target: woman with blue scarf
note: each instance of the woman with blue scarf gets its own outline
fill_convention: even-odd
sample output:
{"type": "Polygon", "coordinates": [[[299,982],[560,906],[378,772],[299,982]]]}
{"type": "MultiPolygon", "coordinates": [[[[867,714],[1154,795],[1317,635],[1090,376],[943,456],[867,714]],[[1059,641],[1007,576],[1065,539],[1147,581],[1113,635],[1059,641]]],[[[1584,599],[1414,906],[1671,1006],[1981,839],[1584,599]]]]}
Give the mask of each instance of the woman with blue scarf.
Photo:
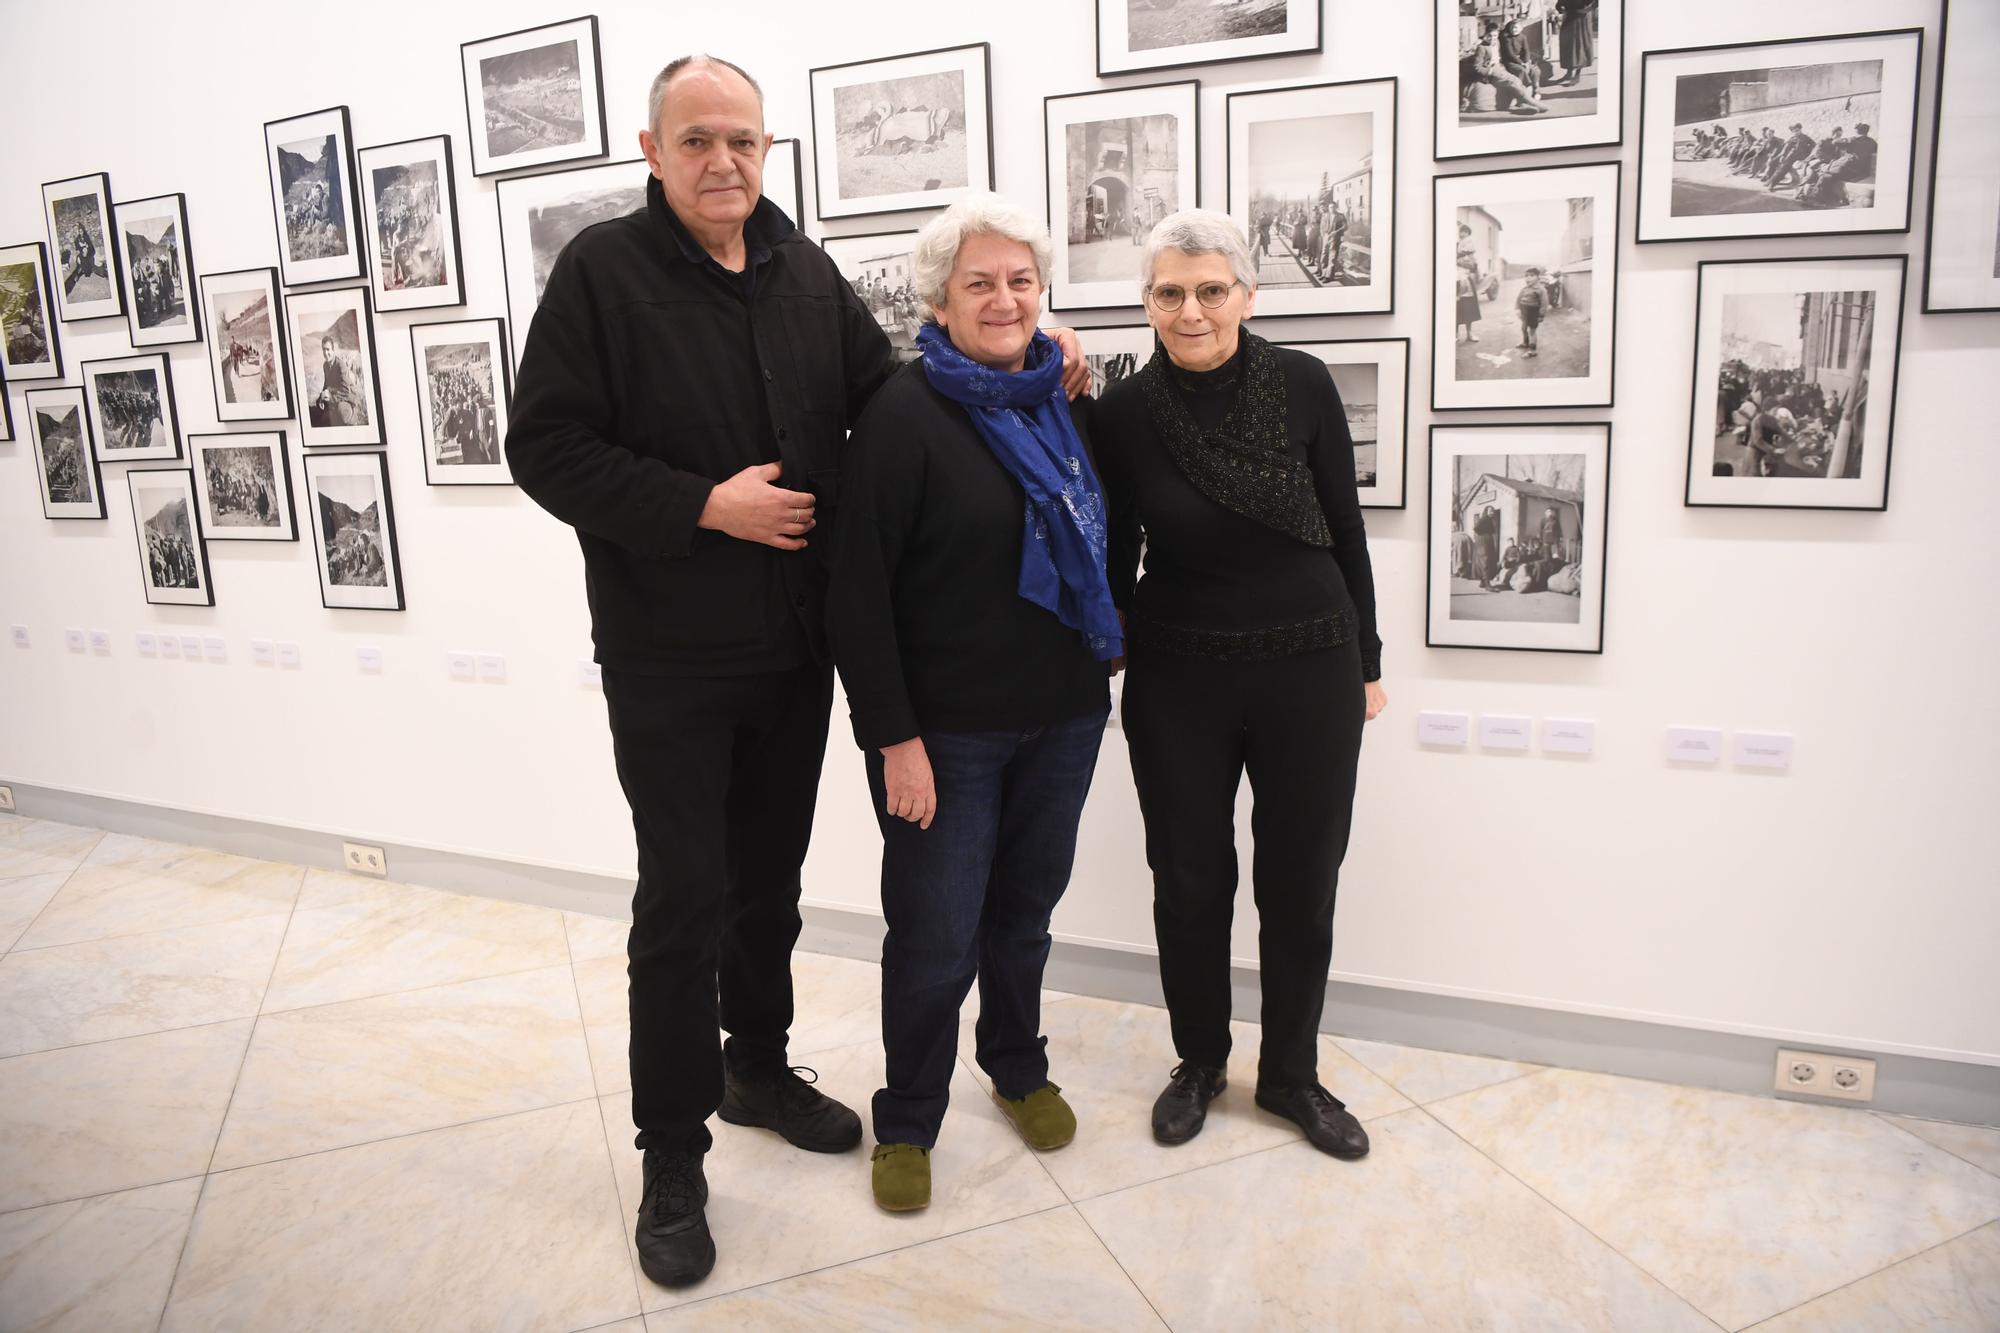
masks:
{"type": "Polygon", "coordinates": [[[1122,653],[1121,627],[1106,583],[1107,519],[1101,484],[1061,382],[1062,354],[1036,326],[1052,247],[1045,230],[1005,202],[987,195],[955,205],[923,229],[912,254],[912,281],[931,318],[918,336],[922,359],[902,368],[873,399],[848,443],[827,613],[829,631],[882,829],[884,1087],[873,1098],[875,1200],[893,1212],[923,1207],[930,1201],[930,1157],[946,1107],[957,1048],[960,1008],[976,976],[981,989],[975,1052],[999,1103],[1030,1145],[1046,1151],[1070,1142],[1077,1122],[1050,1077],[1038,1015],[1051,916],[1070,879],[1078,827],[1108,712],[1108,679],[1122,653]]]}

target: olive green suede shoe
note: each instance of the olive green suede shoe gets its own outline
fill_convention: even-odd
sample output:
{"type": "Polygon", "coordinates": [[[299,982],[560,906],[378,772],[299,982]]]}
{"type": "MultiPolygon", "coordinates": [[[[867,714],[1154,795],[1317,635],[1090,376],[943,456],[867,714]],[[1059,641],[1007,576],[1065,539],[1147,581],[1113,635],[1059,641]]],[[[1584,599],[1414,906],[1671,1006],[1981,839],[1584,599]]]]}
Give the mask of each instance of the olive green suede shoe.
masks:
{"type": "Polygon", "coordinates": [[[930,1150],[907,1142],[876,1145],[872,1155],[872,1188],[875,1201],[884,1210],[895,1212],[921,1210],[929,1205],[931,1192],[930,1150]]]}
{"type": "Polygon", "coordinates": [[[1031,1148],[1045,1151],[1059,1148],[1073,1141],[1077,1125],[1074,1112],[1062,1097],[1058,1085],[1050,1083],[1018,1100],[1003,1099],[995,1090],[994,1098],[1031,1148]]]}

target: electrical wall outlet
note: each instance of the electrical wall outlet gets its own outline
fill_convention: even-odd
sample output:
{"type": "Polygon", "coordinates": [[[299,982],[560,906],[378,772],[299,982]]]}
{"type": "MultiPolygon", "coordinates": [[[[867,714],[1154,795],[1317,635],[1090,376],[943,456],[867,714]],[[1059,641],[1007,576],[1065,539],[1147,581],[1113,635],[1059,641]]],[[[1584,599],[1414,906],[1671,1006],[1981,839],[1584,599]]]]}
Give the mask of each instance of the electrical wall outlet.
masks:
{"type": "Polygon", "coordinates": [[[1872,1059],[1781,1048],[1777,1054],[1774,1087],[1778,1091],[1859,1102],[1872,1101],[1877,1067],[1872,1059]]]}
{"type": "Polygon", "coordinates": [[[0,785],[0,812],[13,812],[16,808],[14,796],[10,786],[0,785]]]}
{"type": "Polygon", "coordinates": [[[343,841],[343,867],[350,872],[378,876],[387,876],[386,853],[379,847],[343,841]]]}

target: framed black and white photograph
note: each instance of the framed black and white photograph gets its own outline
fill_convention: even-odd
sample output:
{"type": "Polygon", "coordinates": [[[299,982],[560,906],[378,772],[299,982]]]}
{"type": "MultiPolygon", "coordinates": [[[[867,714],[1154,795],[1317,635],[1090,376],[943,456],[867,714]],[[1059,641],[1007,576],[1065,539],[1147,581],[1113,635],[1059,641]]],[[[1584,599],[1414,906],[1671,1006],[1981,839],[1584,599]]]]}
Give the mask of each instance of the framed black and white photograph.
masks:
{"type": "Polygon", "coordinates": [[[187,469],[135,468],[126,473],[133,507],[142,579],[148,604],[210,606],[215,604],[212,580],[197,509],[193,473],[187,469]]]}
{"type": "Polygon", "coordinates": [[[555,260],[569,241],[587,226],[644,208],[649,169],[642,159],[499,180],[496,190],[508,315],[518,365],[532,320],[555,260]]]}
{"type": "Polygon", "coordinates": [[[360,226],[348,107],[339,106],[264,124],[272,206],[279,239],[280,270],[286,287],[364,277],[364,237],[360,226]]]}
{"type": "Polygon", "coordinates": [[[1322,0],[1096,0],[1097,72],[1099,76],[1322,51],[1322,0]]]}
{"type": "Polygon", "coordinates": [[[810,78],[817,214],[822,219],[942,207],[993,187],[989,45],[976,44],[811,69],[810,78]]]}
{"type": "Polygon", "coordinates": [[[45,246],[40,241],[0,248],[0,376],[17,383],[63,378],[60,347],[53,314],[45,246]]]}
{"type": "Polygon", "coordinates": [[[1317,357],[1326,365],[1341,402],[1353,444],[1359,502],[1363,508],[1403,508],[1406,503],[1406,484],[1410,343],[1408,338],[1292,341],[1280,344],[1317,357]]]}
{"type": "Polygon", "coordinates": [[[112,208],[108,174],[99,172],[42,185],[42,194],[51,254],[55,261],[56,307],[60,318],[66,321],[122,316],[125,312],[123,285],[118,274],[118,251],[112,240],[111,220],[112,208]]]}
{"type": "Polygon", "coordinates": [[[504,322],[496,318],[413,324],[410,329],[427,481],[432,485],[507,485],[513,481],[502,449],[508,428],[511,376],[504,322]]]}
{"type": "Polygon", "coordinates": [[[207,541],[296,542],[298,535],[286,436],[283,431],[247,431],[234,433],[192,434],[189,438],[190,456],[195,479],[201,529],[207,541]]]}
{"type": "Polygon", "coordinates": [[[929,312],[918,300],[913,285],[911,262],[918,231],[908,231],[825,238],[822,247],[888,336],[900,363],[920,359],[915,337],[929,312]]]}
{"type": "Polygon", "coordinates": [[[774,139],[764,162],[760,196],[770,199],[803,232],[806,221],[803,212],[802,166],[799,140],[795,138],[774,139]]]}
{"type": "Polygon", "coordinates": [[[1089,383],[1086,391],[1092,398],[1101,398],[1110,385],[1136,374],[1150,361],[1156,350],[1157,337],[1150,325],[1082,327],[1076,331],[1089,371],[1089,383]]]}
{"type": "Polygon", "coordinates": [[[1438,410],[1612,405],[1621,164],[1612,162],[1567,167],[1521,168],[1434,178],[1434,280],[1432,408],[1438,410]]]}
{"type": "Polygon", "coordinates": [[[607,146],[602,72],[596,16],[590,15],[462,44],[461,55],[474,176],[604,156],[607,146]]]}
{"type": "Polygon", "coordinates": [[[1608,422],[1432,426],[1430,435],[1426,642],[1429,646],[1596,653],[1603,651],[1607,495],[1611,428],[1608,422]]]}
{"type": "Polygon", "coordinates": [[[163,352],[120,358],[82,362],[81,374],[90,409],[94,453],[101,464],[176,460],[182,456],[179,424],[168,357],[163,352]]]}
{"type": "Polygon", "coordinates": [[[1435,87],[1434,156],[1440,160],[1621,144],[1623,128],[1624,0],[1487,0],[1475,5],[1456,0],[1433,0],[1435,23],[1435,87]]]}
{"type": "Polygon", "coordinates": [[[1923,32],[1915,29],[1645,52],[1643,57],[1637,239],[1639,243],[1908,231],[1913,187],[1912,167],[1923,32]]]}
{"type": "Polygon", "coordinates": [[[1923,309],[1925,313],[2000,312],[2000,6],[1978,0],[1945,0],[1933,143],[1930,204],[1928,212],[1923,309]]]}
{"type": "Polygon", "coordinates": [[[45,518],[52,519],[102,519],[106,517],[100,470],[90,447],[88,410],[83,390],[74,386],[26,391],[23,405],[35,456],[36,474],[45,518]]]}
{"type": "Polygon", "coordinates": [[[1393,310],[1397,80],[1384,79],[1229,94],[1227,98],[1228,210],[1246,233],[1258,271],[1257,313],[1264,316],[1381,313],[1393,310]]]}
{"type": "Polygon", "coordinates": [[[290,353],[283,325],[277,269],[267,267],[201,275],[199,285],[209,327],[207,340],[218,422],[284,420],[294,415],[290,400],[290,353]]]}
{"type": "Polygon", "coordinates": [[[126,291],[128,330],[134,347],[200,342],[202,334],[193,281],[194,277],[184,195],[177,193],[113,204],[114,238],[126,291]]]}
{"type": "Polygon", "coordinates": [[[405,605],[386,458],[380,451],[307,454],[304,464],[315,556],[324,606],[330,609],[366,609],[402,611],[405,605]]]}
{"type": "Polygon", "coordinates": [[[384,443],[379,369],[366,287],[349,287],[286,295],[287,320],[293,337],[294,389],[302,428],[301,441],[306,448],[384,443]]]}
{"type": "Polygon", "coordinates": [[[1183,81],[1045,98],[1045,163],[1054,263],[1050,284],[1051,309],[1060,310],[1141,306],[1140,250],[1149,231],[1162,217],[1199,204],[1198,80],[1183,81]]]}
{"type": "Polygon", "coordinates": [[[357,155],[363,218],[372,262],[369,277],[377,309],[385,312],[463,305],[463,278],[450,137],[442,135],[361,149],[357,155]]]}
{"type": "Polygon", "coordinates": [[[1907,259],[1899,254],[1854,258],[1710,261],[1699,264],[1696,339],[1686,501],[1690,506],[1885,510],[1895,408],[1907,259]]]}

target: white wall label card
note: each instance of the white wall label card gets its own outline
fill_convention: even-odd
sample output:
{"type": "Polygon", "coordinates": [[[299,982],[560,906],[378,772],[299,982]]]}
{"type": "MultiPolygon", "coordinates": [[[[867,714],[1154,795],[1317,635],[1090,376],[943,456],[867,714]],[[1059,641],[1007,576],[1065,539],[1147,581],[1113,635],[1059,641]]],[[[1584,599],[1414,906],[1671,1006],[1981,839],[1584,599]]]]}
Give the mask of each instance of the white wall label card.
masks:
{"type": "Polygon", "coordinates": [[[476,675],[476,659],[474,654],[462,652],[447,652],[447,669],[451,679],[464,681],[473,680],[476,675]]]}
{"type": "Polygon", "coordinates": [[[227,647],[225,638],[213,636],[206,636],[203,641],[203,648],[206,659],[212,663],[221,663],[227,661],[227,647]]]}
{"type": "Polygon", "coordinates": [[[274,643],[269,639],[252,639],[251,644],[252,661],[255,665],[268,667],[274,664],[275,656],[274,643]]]}
{"type": "Polygon", "coordinates": [[[301,665],[301,655],[299,646],[296,642],[286,641],[275,644],[276,660],[279,667],[285,669],[298,669],[301,665]]]}
{"type": "Polygon", "coordinates": [[[11,629],[11,640],[16,647],[25,648],[30,646],[30,635],[27,625],[13,625],[11,629]]]}
{"type": "Polygon", "coordinates": [[[357,667],[361,672],[369,674],[381,674],[384,663],[382,650],[378,647],[365,646],[356,648],[357,667]]]}
{"type": "Polygon", "coordinates": [[[174,635],[161,635],[158,640],[159,654],[162,658],[178,659],[180,655],[180,640],[174,635]]]}
{"type": "Polygon", "coordinates": [[[1596,723],[1590,720],[1552,719],[1542,721],[1542,748],[1545,752],[1587,754],[1594,753],[1596,723]]]}
{"type": "Polygon", "coordinates": [[[201,660],[203,653],[202,637],[193,635],[181,635],[179,639],[180,655],[183,660],[192,661],[197,661],[201,660]]]}
{"type": "Polygon", "coordinates": [[[154,634],[145,632],[135,633],[135,644],[138,654],[143,657],[157,657],[159,653],[159,641],[154,634]]]}
{"type": "Polygon", "coordinates": [[[1469,715],[1463,713],[1419,712],[1417,716],[1417,731],[1419,742],[1425,745],[1463,747],[1468,743],[1470,727],[1469,715]]]}
{"type": "Polygon", "coordinates": [[[1526,716],[1504,715],[1482,715],[1480,719],[1480,743],[1483,748],[1503,750],[1525,750],[1529,747],[1533,729],[1532,719],[1526,716]]]}
{"type": "Polygon", "coordinates": [[[1678,727],[1668,728],[1666,742],[1666,758],[1680,762],[1713,764],[1719,762],[1722,755],[1722,731],[1716,728],[1678,727]]]}
{"type": "Polygon", "coordinates": [[[477,658],[477,675],[480,680],[495,683],[504,683],[506,679],[506,661],[504,655],[496,654],[480,654],[477,658]]]}
{"type": "Polygon", "coordinates": [[[90,631],[89,638],[92,651],[98,655],[107,655],[111,652],[110,631],[98,629],[90,631]]]}
{"type": "Polygon", "coordinates": [[[581,688],[602,689],[601,666],[595,662],[588,660],[578,660],[578,682],[581,688]]]}
{"type": "Polygon", "coordinates": [[[1789,770],[1793,748],[1793,738],[1790,734],[1749,732],[1736,732],[1733,738],[1734,746],[1733,760],[1737,766],[1789,770]]]}
{"type": "Polygon", "coordinates": [[[70,628],[65,630],[65,639],[68,650],[72,652],[81,653],[85,651],[86,643],[85,631],[80,628],[70,628]]]}

